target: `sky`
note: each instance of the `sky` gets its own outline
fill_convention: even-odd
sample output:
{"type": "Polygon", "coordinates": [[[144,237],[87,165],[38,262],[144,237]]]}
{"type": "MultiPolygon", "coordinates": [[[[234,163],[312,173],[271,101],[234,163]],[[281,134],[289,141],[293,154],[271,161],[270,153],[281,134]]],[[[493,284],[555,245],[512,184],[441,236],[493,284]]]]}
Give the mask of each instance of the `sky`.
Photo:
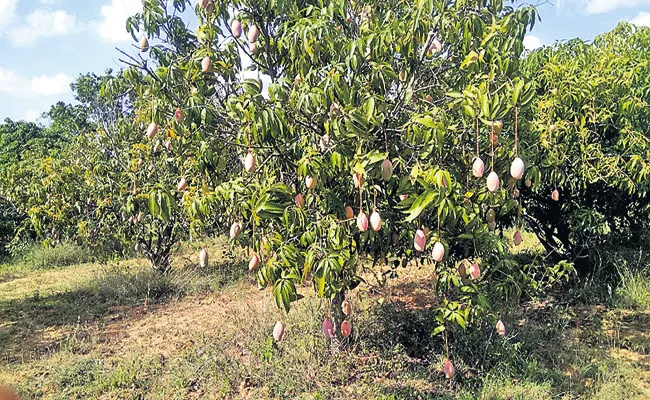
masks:
{"type": "MultiPolygon", "coordinates": [[[[0,122],[6,118],[43,122],[41,116],[50,106],[58,101],[73,102],[73,97],[70,85],[79,75],[88,72],[103,74],[107,68],[118,69],[122,67],[116,47],[123,49],[135,49],[136,44],[125,29],[125,21],[127,17],[142,10],[141,0],[0,0],[0,122]]],[[[532,49],[558,41],[578,37],[587,40],[612,29],[621,21],[630,21],[639,25],[650,26],[650,0],[532,0],[541,2],[538,8],[541,19],[524,41],[527,48],[532,49]]]]}

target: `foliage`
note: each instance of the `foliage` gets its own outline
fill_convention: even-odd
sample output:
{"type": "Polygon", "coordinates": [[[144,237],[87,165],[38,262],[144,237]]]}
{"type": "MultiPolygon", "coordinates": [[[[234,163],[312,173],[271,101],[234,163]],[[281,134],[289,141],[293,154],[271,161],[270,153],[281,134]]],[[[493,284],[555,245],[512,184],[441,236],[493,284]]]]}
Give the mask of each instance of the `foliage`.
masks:
{"type": "MultiPolygon", "coordinates": [[[[45,128],[36,124],[21,121],[17,122],[7,119],[0,126],[0,179],[1,183],[0,188],[0,257],[14,255],[16,245],[12,243],[18,232],[24,231],[27,220],[27,207],[16,199],[24,191],[26,186],[35,185],[40,185],[40,182],[29,179],[17,179],[22,165],[29,167],[37,160],[45,157],[58,155],[69,139],[69,132],[45,128]]],[[[32,239],[33,235],[29,231],[26,235],[28,239],[32,239]]]]}
{"type": "Polygon", "coordinates": [[[583,274],[594,271],[603,260],[602,249],[623,242],[638,242],[650,221],[650,204],[647,199],[650,182],[650,144],[648,111],[650,29],[622,23],[614,30],[598,37],[590,44],[577,39],[555,45],[530,54],[523,66],[526,73],[537,82],[538,91],[525,128],[529,135],[538,139],[528,144],[529,163],[540,169],[541,177],[532,181],[533,188],[522,192],[527,221],[547,249],[561,258],[575,260],[578,270],[583,274]],[[560,193],[560,201],[551,200],[551,193],[556,187],[560,193]]]}

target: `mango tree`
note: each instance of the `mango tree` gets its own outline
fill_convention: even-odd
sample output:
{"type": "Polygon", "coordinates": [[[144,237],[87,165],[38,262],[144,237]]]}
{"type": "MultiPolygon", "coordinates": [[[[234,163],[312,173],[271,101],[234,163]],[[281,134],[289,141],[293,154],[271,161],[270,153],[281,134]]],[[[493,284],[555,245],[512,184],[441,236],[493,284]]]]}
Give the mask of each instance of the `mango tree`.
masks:
{"type": "Polygon", "coordinates": [[[648,112],[650,29],[622,23],[615,30],[597,37],[592,44],[577,39],[533,52],[524,63],[525,71],[538,84],[535,106],[530,108],[525,127],[528,136],[539,138],[531,142],[532,186],[523,193],[527,221],[549,252],[559,259],[574,260],[580,274],[592,273],[603,259],[602,249],[620,243],[638,242],[650,221],[650,204],[647,199],[650,182],[650,144],[648,112]]]}
{"type": "MultiPolygon", "coordinates": [[[[317,294],[331,300],[324,331],[335,347],[350,331],[344,294],[372,276],[380,283],[413,260],[435,264],[436,281],[443,297],[434,314],[440,324],[437,333],[454,326],[465,327],[475,315],[488,311],[483,294],[483,278],[498,270],[511,270],[506,243],[491,233],[500,219],[506,225],[517,221],[518,202],[513,196],[524,167],[519,161],[509,170],[518,153],[516,114],[533,98],[532,86],[518,78],[519,57],[523,50],[522,39],[537,17],[532,7],[508,8],[500,1],[419,1],[414,4],[400,1],[367,2],[329,1],[201,1],[195,8],[200,25],[194,37],[162,1],[145,1],[144,12],[128,21],[132,33],[143,32],[148,38],[139,42],[154,60],[130,60],[133,66],[147,71],[148,78],[139,85],[139,112],[156,121],[178,104],[190,106],[192,123],[183,127],[184,148],[196,156],[204,149],[216,149],[233,169],[234,177],[213,186],[206,182],[191,204],[208,204],[229,223],[233,240],[252,246],[251,267],[261,288],[271,287],[278,306],[289,312],[292,302],[299,299],[298,283],[311,281],[317,294]],[[492,173],[486,183],[481,169],[472,175],[472,164],[477,156],[483,157],[492,173]],[[251,60],[246,75],[241,72],[244,61],[251,60]]],[[[191,3],[175,0],[173,7],[180,13],[191,3]]],[[[198,222],[207,212],[194,212],[198,222]]]]}

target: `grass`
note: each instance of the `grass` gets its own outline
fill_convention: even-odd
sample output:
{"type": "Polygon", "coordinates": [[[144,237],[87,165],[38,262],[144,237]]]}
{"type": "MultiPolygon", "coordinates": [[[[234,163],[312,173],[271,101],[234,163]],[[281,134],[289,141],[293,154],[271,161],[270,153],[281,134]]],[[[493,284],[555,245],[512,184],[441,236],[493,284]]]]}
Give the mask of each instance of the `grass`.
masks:
{"type": "Polygon", "coordinates": [[[20,269],[34,270],[35,269],[45,269],[55,267],[62,267],[87,263],[92,261],[96,258],[85,248],[76,244],[68,242],[63,242],[53,247],[45,247],[36,243],[28,247],[24,254],[14,259],[9,263],[20,269]]]}
{"type": "Polygon", "coordinates": [[[210,246],[212,265],[206,269],[196,267],[195,247],[183,246],[174,259],[174,274],[164,277],[152,273],[144,261],[136,259],[107,265],[87,264],[0,274],[0,291],[0,382],[14,387],[24,399],[128,399],[135,398],[162,399],[211,398],[287,399],[636,399],[650,398],[650,308],[644,301],[650,294],[643,272],[634,272],[613,290],[613,301],[603,304],[574,303],[559,294],[524,303],[504,316],[509,333],[505,340],[496,336],[490,325],[451,338],[451,350],[458,373],[451,383],[443,377],[444,345],[440,338],[429,335],[434,325],[428,306],[435,300],[427,267],[404,269],[400,277],[381,290],[358,289],[351,295],[354,307],[353,332],[346,350],[332,357],[319,327],[326,313],[326,303],[311,295],[311,287],[298,288],[306,297],[296,303],[288,317],[279,313],[268,291],[260,292],[247,273],[241,254],[230,254],[219,241],[210,246]],[[285,341],[278,344],[271,339],[272,326],[280,318],[286,323],[285,341]]]}
{"type": "Polygon", "coordinates": [[[638,265],[633,268],[626,266],[619,267],[620,284],[616,291],[617,298],[620,305],[627,308],[640,309],[646,309],[650,308],[650,261],[646,261],[646,265],[638,265]]]}

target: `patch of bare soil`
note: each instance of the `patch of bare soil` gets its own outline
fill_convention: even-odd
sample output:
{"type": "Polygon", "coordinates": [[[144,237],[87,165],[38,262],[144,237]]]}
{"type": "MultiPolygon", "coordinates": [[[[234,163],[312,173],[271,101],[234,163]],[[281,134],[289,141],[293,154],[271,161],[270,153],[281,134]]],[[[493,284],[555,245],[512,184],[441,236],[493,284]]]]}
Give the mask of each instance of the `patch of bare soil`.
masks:
{"type": "Polygon", "coordinates": [[[251,285],[237,285],[237,291],[198,297],[189,297],[179,301],[149,308],[143,307],[126,311],[127,314],[112,321],[107,321],[105,329],[99,332],[101,344],[107,353],[115,355],[132,354],[158,354],[168,357],[200,341],[205,337],[214,337],[226,331],[232,330],[237,323],[239,313],[247,312],[260,313],[268,309],[272,305],[268,292],[259,292],[251,285]]]}

